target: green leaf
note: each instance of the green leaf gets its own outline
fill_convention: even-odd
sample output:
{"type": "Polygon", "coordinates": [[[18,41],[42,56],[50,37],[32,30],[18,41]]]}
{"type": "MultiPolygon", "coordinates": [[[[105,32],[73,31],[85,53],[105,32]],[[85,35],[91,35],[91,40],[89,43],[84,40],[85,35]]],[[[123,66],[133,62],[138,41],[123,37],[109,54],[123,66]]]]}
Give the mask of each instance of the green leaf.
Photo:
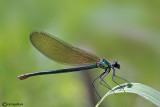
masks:
{"type": "Polygon", "coordinates": [[[102,99],[97,103],[96,107],[98,107],[105,98],[109,95],[117,93],[132,93],[137,94],[145,98],[153,103],[158,106],[160,106],[160,92],[150,87],[143,84],[138,83],[134,83],[128,84],[130,83],[125,83],[123,84],[119,85],[121,86],[115,86],[114,88],[104,95],[102,99]],[[124,90],[121,88],[122,86],[124,89],[124,90]],[[125,92],[124,91],[125,89],[125,92]]]}

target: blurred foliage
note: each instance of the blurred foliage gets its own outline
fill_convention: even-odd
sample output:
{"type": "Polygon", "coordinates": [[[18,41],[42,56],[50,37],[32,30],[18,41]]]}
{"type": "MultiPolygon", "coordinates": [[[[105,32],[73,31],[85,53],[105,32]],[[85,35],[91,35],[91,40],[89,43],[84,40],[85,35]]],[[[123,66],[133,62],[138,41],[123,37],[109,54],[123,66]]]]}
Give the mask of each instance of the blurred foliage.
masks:
{"type": "MultiPolygon", "coordinates": [[[[0,103],[5,102],[23,103],[25,107],[45,107],[43,106],[52,107],[89,107],[90,105],[87,95],[87,89],[84,83],[83,78],[80,72],[53,75],[39,76],[22,81],[18,80],[17,76],[24,73],[46,70],[65,68],[69,66],[64,66],[53,62],[46,58],[35,49],[31,44],[29,40],[29,34],[35,30],[42,30],[52,34],[75,46],[83,48],[95,53],[103,58],[107,59],[111,63],[116,60],[121,64],[121,70],[117,70],[118,75],[125,78],[130,81],[145,84],[154,88],[160,91],[159,78],[160,74],[159,70],[160,68],[160,30],[160,15],[159,11],[160,9],[160,0],[130,0],[132,1],[124,0],[78,0],[25,0],[0,0],[0,24],[1,22],[0,31],[1,36],[0,43],[0,103]]],[[[106,99],[104,105],[112,107],[125,106],[139,107],[143,106],[148,107],[154,107],[151,103],[135,95],[122,95],[120,94],[115,96],[113,95],[106,99]]],[[[97,83],[96,85],[101,95],[104,95],[108,90],[97,83]]],[[[104,70],[91,70],[90,75],[94,78],[100,74],[104,70]]],[[[106,80],[112,87],[116,85],[111,81],[111,74],[105,78],[106,80]]],[[[116,79],[121,83],[124,81],[116,79]]]]}

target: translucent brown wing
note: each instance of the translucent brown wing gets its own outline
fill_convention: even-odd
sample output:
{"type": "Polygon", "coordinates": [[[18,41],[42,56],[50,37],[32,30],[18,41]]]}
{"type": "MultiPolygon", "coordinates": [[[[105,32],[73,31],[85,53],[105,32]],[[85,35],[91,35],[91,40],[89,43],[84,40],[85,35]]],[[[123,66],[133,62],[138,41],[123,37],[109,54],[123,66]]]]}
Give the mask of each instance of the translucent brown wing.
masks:
{"type": "Polygon", "coordinates": [[[49,58],[55,61],[68,64],[77,65],[84,65],[93,64],[99,60],[99,57],[98,57],[91,53],[86,51],[79,48],[77,48],[57,38],[47,33],[39,31],[35,31],[37,32],[33,32],[30,36],[31,43],[32,43],[34,47],[44,55],[49,58]]]}

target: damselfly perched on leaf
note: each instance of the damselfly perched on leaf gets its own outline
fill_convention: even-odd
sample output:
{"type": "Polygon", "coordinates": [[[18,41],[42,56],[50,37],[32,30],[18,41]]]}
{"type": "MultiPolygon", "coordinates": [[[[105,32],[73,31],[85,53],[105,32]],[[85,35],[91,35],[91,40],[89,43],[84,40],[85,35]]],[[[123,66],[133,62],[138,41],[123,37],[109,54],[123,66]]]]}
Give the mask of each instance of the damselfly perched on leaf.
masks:
{"type": "Polygon", "coordinates": [[[116,61],[112,64],[107,61],[104,59],[102,59],[91,53],[81,49],[73,46],[47,33],[39,31],[37,31],[30,34],[30,40],[33,46],[40,52],[44,55],[52,60],[63,63],[67,64],[78,65],[84,65],[83,67],[79,67],[66,69],[54,70],[46,71],[42,71],[25,74],[18,76],[19,79],[22,80],[32,76],[42,75],[47,74],[64,73],[78,71],[92,69],[96,68],[100,68],[104,69],[104,72],[96,78],[93,80],[92,84],[95,91],[99,97],[100,99],[100,97],[94,85],[94,83],[99,77],[100,79],[99,83],[107,88],[111,90],[110,86],[103,80],[105,76],[110,72],[112,68],[112,80],[118,85],[119,85],[114,79],[114,77],[117,77],[127,82],[129,81],[115,75],[115,68],[120,69],[120,64],[116,61]]]}

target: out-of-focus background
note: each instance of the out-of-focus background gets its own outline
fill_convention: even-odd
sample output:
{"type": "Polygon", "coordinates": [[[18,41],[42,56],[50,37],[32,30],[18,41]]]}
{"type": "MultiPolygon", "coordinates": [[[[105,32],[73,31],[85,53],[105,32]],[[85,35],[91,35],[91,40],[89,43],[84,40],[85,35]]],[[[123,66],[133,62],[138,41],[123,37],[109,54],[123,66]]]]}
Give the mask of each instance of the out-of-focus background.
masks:
{"type": "MultiPolygon", "coordinates": [[[[107,60],[111,63],[116,60],[121,64],[121,69],[116,71],[117,75],[126,79],[131,82],[135,82],[145,84],[160,91],[160,44],[160,0],[136,0],[131,1],[123,0],[118,0],[114,1],[110,0],[34,0],[1,0],[0,3],[0,103],[6,102],[7,103],[23,103],[23,107],[92,107],[99,101],[98,97],[92,89],[91,81],[104,71],[100,69],[70,73],[51,75],[39,76],[22,80],[17,79],[17,76],[21,74],[46,70],[52,70],[64,68],[69,68],[73,66],[62,65],[50,60],[37,51],[31,44],[29,39],[29,35],[32,31],[41,30],[49,33],[73,45],[87,50],[107,60]]],[[[105,99],[102,105],[107,107],[119,107],[120,105],[123,107],[155,107],[152,103],[134,94],[117,94],[115,95],[111,95],[105,99]]],[[[96,87],[101,96],[102,96],[109,90],[102,86],[96,81],[96,87]]],[[[111,74],[104,79],[113,88],[116,84],[111,79],[111,74]]],[[[123,83],[124,81],[117,79],[115,80],[119,83],[123,83]]]]}

